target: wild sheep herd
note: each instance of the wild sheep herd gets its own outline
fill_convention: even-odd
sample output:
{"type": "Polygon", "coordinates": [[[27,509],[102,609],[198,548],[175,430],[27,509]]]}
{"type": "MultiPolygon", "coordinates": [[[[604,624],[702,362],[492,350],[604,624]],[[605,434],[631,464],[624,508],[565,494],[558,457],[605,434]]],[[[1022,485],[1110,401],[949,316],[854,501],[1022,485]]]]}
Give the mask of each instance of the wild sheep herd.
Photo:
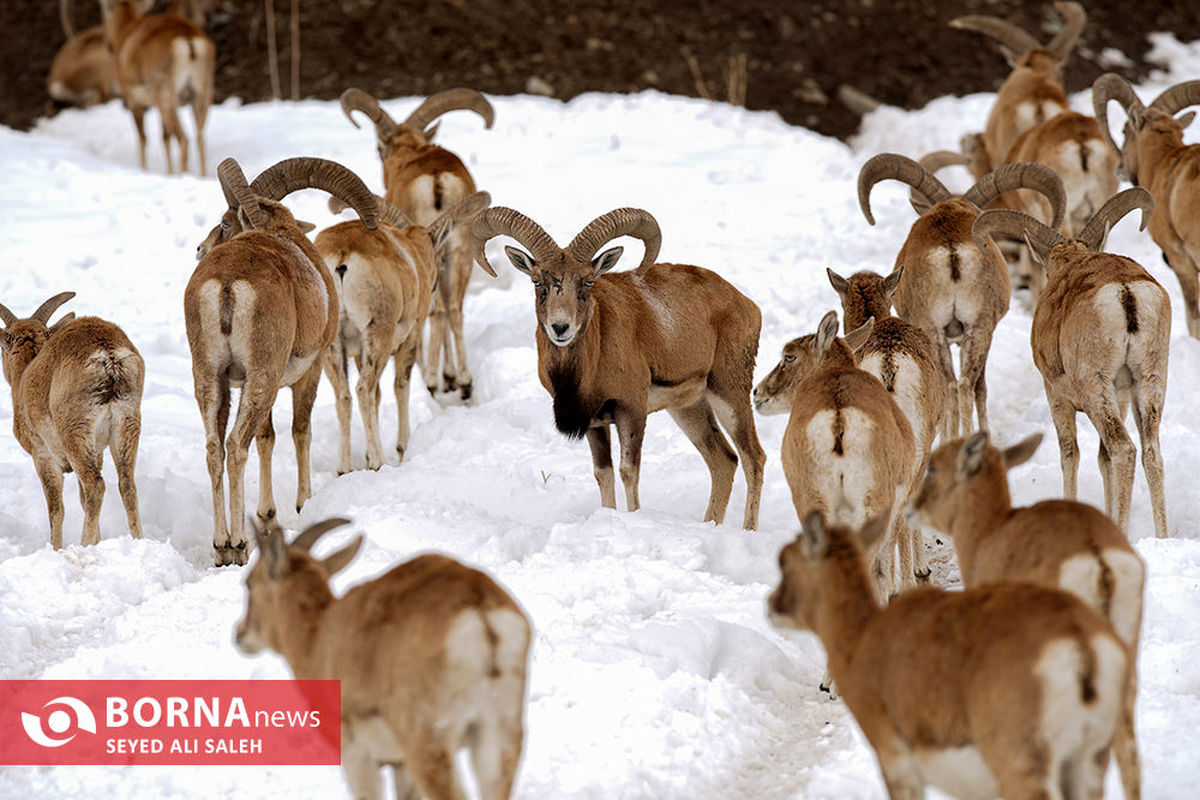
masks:
{"type": "MultiPolygon", "coordinates": [[[[231,158],[216,169],[228,208],[199,248],[183,309],[212,490],[215,564],[246,565],[249,523],[259,557],[247,572],[248,602],[236,639],[243,652],[281,652],[297,677],[341,679],[344,774],[356,798],[379,797],[381,766],[395,766],[398,794],[444,800],[463,797],[450,755],[466,746],[484,799],[509,798],[520,760],[531,626],[518,604],[487,575],[445,556],[421,556],[335,598],[328,580],[355,556],[362,538],[320,561],[309,553],[318,536],[348,521],[330,518],[286,541],[272,494],[273,404],[282,387],[292,388],[299,509],[310,495],[310,417],[322,371],[334,386],[340,432],[339,474],[350,471],[350,359],[371,470],[383,464],[379,419],[381,372],[394,359],[400,459],[407,449],[409,379],[416,363],[430,392],[473,392],[463,329],[463,301],[474,263],[493,276],[483,245],[499,235],[517,242],[503,251],[534,286],[538,378],[553,400],[554,425],[569,438],[587,438],[602,506],[617,508],[610,425],[616,429],[625,506],[636,511],[646,415],[665,409],[703,456],[712,480],[705,520],[724,522],[739,459],[747,485],[743,528],[756,528],[766,459],[753,414],[790,414],[780,455],[802,533],[779,554],[781,580],[765,603],[775,626],[815,632],[829,657],[822,687],[845,701],[875,752],[890,798],[922,798],[926,784],[963,798],[1099,798],[1111,749],[1127,799],[1141,796],[1134,710],[1145,566],[1126,538],[1137,451],[1124,422],[1132,407],[1158,537],[1168,535],[1159,441],[1172,315],[1167,293],[1140,264],[1103,250],[1111,225],[1135,211],[1181,283],[1188,334],[1200,339],[1200,146],[1182,144],[1200,81],[1178,83],[1147,104],[1118,75],[1106,73],[1093,84],[1094,118],[1069,110],[1060,74],[1087,18],[1078,2],[1056,2],[1063,28],[1048,44],[993,16],[963,16],[951,24],[992,37],[1013,65],[981,133],[963,138],[961,153],[879,154],[863,165],[857,186],[862,213],[873,224],[870,194],[880,180],[906,183],[917,215],[888,275],[828,273],[843,310],[826,313],[812,333],[788,342],[775,369],[752,385],[762,316],[757,305],[711,269],[658,262],[662,233],[650,212],[623,207],[599,216],[561,248],[536,221],[511,208],[493,207],[457,155],[433,143],[440,115],[465,108],[492,127],[492,105],[473,89],[442,91],[397,122],[361,89],[342,93],[342,110],[372,122],[387,193],[378,197],[348,168],[316,157],[287,158],[249,180],[231,158]],[[1002,449],[988,438],[986,363],[993,333],[1013,294],[1010,268],[1036,297],[1031,344],[1057,434],[1065,498],[1014,509],[1005,472],[1033,456],[1041,434],[1002,449]],[[1078,412],[1099,432],[1105,510],[1076,502],[1078,412]],[[359,216],[316,233],[282,204],[287,195],[312,187],[359,216]],[[924,530],[951,536],[965,589],[951,593],[930,585],[924,530]],[[261,486],[255,516],[246,522],[244,473],[252,441],[257,446],[261,486]],[[934,175],[947,164],[965,164],[977,182],[959,196],[934,175]],[[636,270],[614,273],[624,235],[641,240],[646,253],[636,270]],[[1112,99],[1125,111],[1123,144],[1112,141],[1106,114],[1112,99]],[[242,391],[230,426],[231,389],[242,391]]],[[[111,448],[132,536],[141,537],[135,481],[144,363],[119,326],[97,318],[51,317],[73,294],[64,291],[23,319],[2,306],[4,375],[12,388],[15,437],[32,458],[45,491],[53,547],[63,547],[63,473],[76,473],[84,509],[83,545],[98,542],[103,450],[111,448]]],[[[106,99],[116,89],[134,116],[145,166],[144,110],[161,110],[169,172],[171,138],[189,166],[177,105],[194,106],[201,174],[205,171],[204,117],[212,95],[213,47],[200,29],[174,12],[144,17],[131,0],[119,0],[105,17],[111,64],[60,54],[50,91],[65,95],[68,66],[104,74],[71,99],[106,99]]]]}

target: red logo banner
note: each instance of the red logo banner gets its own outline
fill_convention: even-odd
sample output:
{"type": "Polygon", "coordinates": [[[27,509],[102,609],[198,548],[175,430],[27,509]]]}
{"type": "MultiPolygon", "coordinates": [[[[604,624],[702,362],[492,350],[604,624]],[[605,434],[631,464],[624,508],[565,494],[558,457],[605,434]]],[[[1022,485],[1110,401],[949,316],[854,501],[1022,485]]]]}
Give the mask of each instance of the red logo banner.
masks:
{"type": "Polygon", "coordinates": [[[0,680],[0,765],[144,765],[291,765],[340,763],[340,685],[339,681],[231,680],[0,680]]]}

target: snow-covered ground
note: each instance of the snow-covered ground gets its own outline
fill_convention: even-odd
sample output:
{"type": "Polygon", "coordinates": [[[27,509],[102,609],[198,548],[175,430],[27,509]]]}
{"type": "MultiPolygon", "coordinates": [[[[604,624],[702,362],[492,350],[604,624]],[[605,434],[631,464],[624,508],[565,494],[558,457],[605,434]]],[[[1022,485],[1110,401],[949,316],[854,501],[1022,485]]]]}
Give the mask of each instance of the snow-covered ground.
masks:
{"type": "MultiPolygon", "coordinates": [[[[296,483],[286,393],[276,405],[276,488],[283,523],[293,527],[336,514],[353,517],[355,528],[330,535],[329,549],[364,530],[369,543],[336,583],[347,587],[423,550],[442,550],[490,571],[521,601],[536,625],[526,745],[517,794],[519,798],[883,798],[875,761],[844,706],[817,691],[824,658],[815,636],[779,633],[763,617],[764,598],[777,579],[776,553],[798,528],[777,455],[786,418],[761,418],[759,432],[769,457],[759,533],[739,530],[745,487],[739,473],[727,525],[701,524],[709,479],[700,457],[666,415],[651,416],[645,441],[639,513],[601,509],[586,445],[555,433],[548,396],[535,377],[533,292],[491,243],[499,281],[477,272],[466,310],[466,331],[476,386],[470,406],[412,389],[412,436],[405,463],[336,477],[337,428],[332,395],[324,384],[313,417],[314,495],[299,516],[288,511],[296,483]]],[[[182,291],[194,265],[194,248],[225,207],[216,180],[165,176],[157,132],[151,132],[151,170],[139,170],[129,115],[116,103],[84,112],[67,111],[24,134],[0,127],[0,254],[0,301],[21,315],[62,289],[79,293],[65,309],[118,321],[139,347],[148,366],[137,479],[146,539],[129,539],[110,463],[100,546],[79,547],[81,516],[72,478],[66,479],[65,551],[49,549],[44,500],[30,460],[12,438],[9,394],[0,396],[0,678],[286,678],[287,664],[271,654],[248,660],[234,649],[230,634],[243,609],[242,569],[212,567],[210,495],[182,316],[182,291]]],[[[569,103],[527,96],[494,98],[497,125],[489,132],[467,112],[446,116],[439,139],[465,157],[481,188],[534,218],[562,243],[598,214],[625,204],[647,208],[662,224],[662,259],[713,267],[757,302],[764,314],[757,378],[770,370],[784,341],[810,331],[836,300],[823,270],[888,269],[913,217],[901,184],[883,183],[874,194],[875,228],[867,226],[856,205],[854,183],[862,161],[885,149],[917,156],[982,126],[992,95],[939,99],[916,113],[884,108],[872,114],[852,147],[785,124],[775,115],[648,92],[633,96],[585,95],[569,103]]],[[[1138,259],[1169,289],[1175,314],[1170,383],[1162,434],[1171,540],[1155,541],[1145,480],[1137,475],[1130,533],[1150,569],[1141,657],[1138,718],[1147,799],[1195,797],[1200,758],[1188,732],[1200,729],[1200,494],[1189,476],[1200,472],[1200,428],[1188,397],[1200,388],[1200,344],[1186,337],[1177,282],[1131,217],[1114,229],[1108,247],[1138,259]]],[[[0,770],[0,797],[341,797],[346,791],[337,767],[206,768],[11,767],[0,770]]],[[[235,156],[250,176],[283,157],[305,154],[336,158],[382,189],[372,133],[349,126],[334,102],[241,105],[232,100],[212,110],[207,128],[210,172],[222,157],[235,156]]],[[[1017,502],[1060,495],[1058,456],[1042,385],[1029,354],[1030,310],[1018,301],[997,329],[988,370],[992,429],[1003,444],[1038,430],[1049,435],[1034,460],[1013,472],[1017,502]]],[[[1147,100],[1169,83],[1200,75],[1200,45],[1158,44],[1169,70],[1140,88],[1147,100]]],[[[1101,505],[1095,433],[1082,421],[1081,498],[1101,505]]],[[[288,199],[300,218],[329,225],[324,195],[307,191],[288,199]]],[[[957,578],[944,545],[937,549],[942,583],[957,578]]],[[[385,443],[396,434],[386,390],[382,419],[385,443]]],[[[362,465],[364,441],[356,418],[353,457],[362,465]]],[[[385,102],[397,116],[413,108],[415,98],[385,102]]],[[[623,264],[637,264],[641,246],[633,242],[623,264]]],[[[252,508],[257,469],[246,472],[252,508]]],[[[947,181],[962,189],[966,174],[950,172],[947,181]]],[[[1121,794],[1110,773],[1106,797],[1121,794]]],[[[1089,112],[1083,92],[1072,102],[1089,112]]]]}

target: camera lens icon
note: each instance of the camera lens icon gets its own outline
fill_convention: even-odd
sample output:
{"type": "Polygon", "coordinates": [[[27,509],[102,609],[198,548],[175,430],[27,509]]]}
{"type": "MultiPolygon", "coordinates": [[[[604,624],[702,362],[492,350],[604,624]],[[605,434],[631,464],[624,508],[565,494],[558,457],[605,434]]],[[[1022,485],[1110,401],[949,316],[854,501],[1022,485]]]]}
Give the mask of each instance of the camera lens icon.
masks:
{"type": "Polygon", "coordinates": [[[76,733],[68,733],[73,728],[95,734],[97,729],[95,717],[89,707],[82,701],[74,697],[62,696],[48,701],[42,708],[43,713],[49,710],[45,717],[45,729],[41,715],[21,712],[22,724],[26,734],[32,741],[40,746],[50,748],[64,745],[75,739],[76,733]]]}

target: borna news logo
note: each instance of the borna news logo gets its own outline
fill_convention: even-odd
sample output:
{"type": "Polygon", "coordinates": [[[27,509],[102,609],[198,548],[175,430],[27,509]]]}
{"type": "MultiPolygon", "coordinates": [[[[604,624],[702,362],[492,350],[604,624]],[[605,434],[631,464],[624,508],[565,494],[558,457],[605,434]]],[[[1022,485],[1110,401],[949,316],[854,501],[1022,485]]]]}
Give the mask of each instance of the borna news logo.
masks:
{"type": "Polygon", "coordinates": [[[61,696],[46,702],[43,706],[39,715],[21,711],[22,726],[29,739],[39,746],[47,748],[56,748],[71,742],[75,737],[75,732],[67,733],[74,728],[93,734],[97,732],[96,719],[88,705],[77,698],[69,696],[61,696]]]}

